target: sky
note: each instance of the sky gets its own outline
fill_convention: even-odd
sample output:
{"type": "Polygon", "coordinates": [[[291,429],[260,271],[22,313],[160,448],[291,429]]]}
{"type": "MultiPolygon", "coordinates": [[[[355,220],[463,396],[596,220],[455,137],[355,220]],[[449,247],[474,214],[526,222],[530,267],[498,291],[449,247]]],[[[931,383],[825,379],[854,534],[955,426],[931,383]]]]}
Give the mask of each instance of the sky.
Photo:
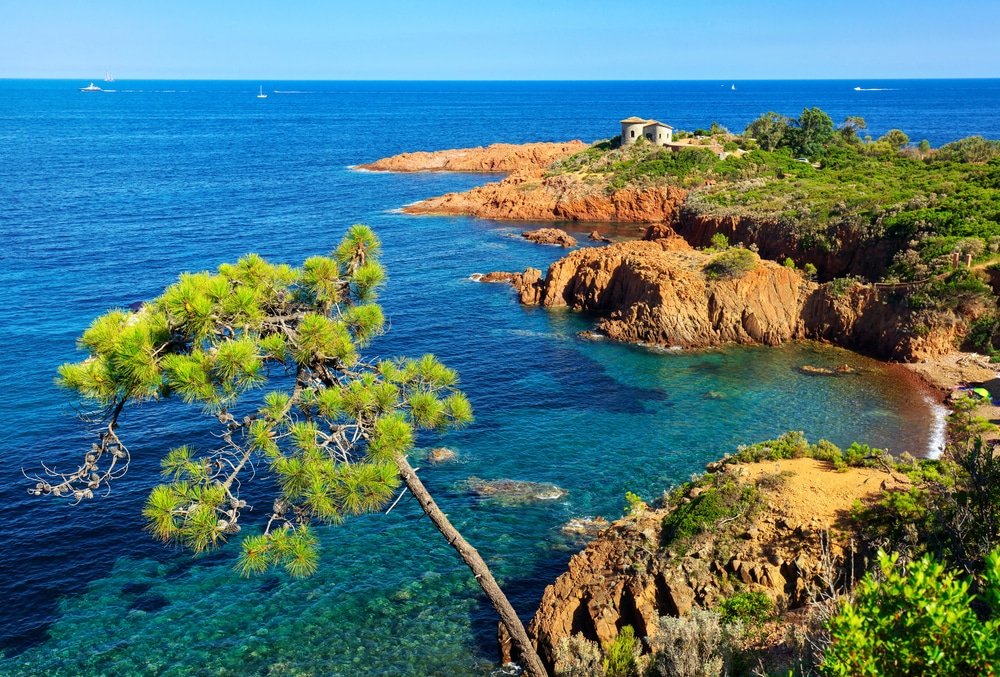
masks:
{"type": "Polygon", "coordinates": [[[1000,0],[906,1],[893,0],[701,1],[497,0],[493,2],[437,0],[269,0],[112,0],[0,0],[0,78],[99,78],[108,70],[119,79],[174,79],[329,80],[382,79],[425,80],[750,79],[1000,77],[1000,0]]]}

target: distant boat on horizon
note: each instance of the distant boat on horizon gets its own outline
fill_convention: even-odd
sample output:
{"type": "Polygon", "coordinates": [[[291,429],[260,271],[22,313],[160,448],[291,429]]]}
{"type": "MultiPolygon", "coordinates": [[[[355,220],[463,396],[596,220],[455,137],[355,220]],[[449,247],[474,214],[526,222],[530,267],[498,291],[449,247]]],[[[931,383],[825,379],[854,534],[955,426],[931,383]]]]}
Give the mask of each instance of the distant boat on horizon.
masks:
{"type": "Polygon", "coordinates": [[[80,92],[99,92],[103,91],[101,87],[96,86],[92,81],[87,87],[80,88],[80,92]]]}
{"type": "Polygon", "coordinates": [[[255,98],[261,99],[265,99],[269,96],[263,92],[262,86],[260,86],[259,94],[255,98]]]}
{"type": "Polygon", "coordinates": [[[110,73],[111,72],[106,72],[106,74],[104,80],[106,82],[114,82],[114,79],[110,73]]]}
{"type": "Polygon", "coordinates": [[[736,89],[735,84],[732,84],[731,87],[731,91],[736,91],[736,89]]]}

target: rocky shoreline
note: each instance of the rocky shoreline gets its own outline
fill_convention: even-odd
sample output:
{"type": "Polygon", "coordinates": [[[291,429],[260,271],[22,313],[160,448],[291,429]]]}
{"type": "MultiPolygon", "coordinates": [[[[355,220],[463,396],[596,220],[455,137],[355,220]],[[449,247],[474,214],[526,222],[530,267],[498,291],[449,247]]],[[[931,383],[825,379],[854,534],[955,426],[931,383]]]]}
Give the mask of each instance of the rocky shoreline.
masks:
{"type": "MultiPolygon", "coordinates": [[[[970,319],[957,311],[932,313],[907,303],[897,286],[853,281],[815,281],[866,272],[865,242],[847,242],[841,256],[817,251],[811,273],[779,259],[803,252],[783,224],[700,214],[684,209],[688,191],[665,185],[617,188],[588,184],[571,173],[548,173],[539,165],[510,163],[509,177],[462,193],[453,193],[407,206],[407,213],[468,215],[498,220],[589,221],[651,223],[644,239],[576,249],[543,271],[477,273],[472,279],[511,284],[523,304],[569,308],[598,314],[598,334],[614,340],[672,348],[704,348],[729,343],[773,345],[807,339],[831,343],[882,359],[903,362],[901,377],[923,380],[946,395],[960,383],[979,384],[997,379],[997,370],[986,357],[957,351],[970,319]],[[750,248],[717,245],[719,233],[750,248]]],[[[865,566],[852,542],[848,518],[854,506],[906,481],[900,474],[879,467],[845,468],[814,458],[787,458],[773,463],[711,463],[709,477],[687,485],[658,509],[643,508],[601,530],[545,593],[527,631],[546,664],[552,669],[560,643],[577,634],[602,646],[629,624],[642,637],[654,635],[659,616],[681,616],[697,605],[708,609],[738,589],[763,593],[783,611],[786,625],[832,577],[841,580],[865,566]],[[692,541],[678,541],[666,531],[673,517],[701,501],[706,492],[730,491],[734,485],[763,498],[754,509],[721,520],[692,541]]],[[[1000,423],[1000,407],[982,404],[977,414],[1000,423]]],[[[515,658],[501,628],[500,647],[505,660],[515,658]]],[[[430,166],[438,166],[439,158],[422,158],[430,166]]],[[[837,377],[836,369],[815,373],[837,377]]]]}
{"type": "MultiPolygon", "coordinates": [[[[710,608],[737,590],[763,593],[787,614],[806,607],[832,576],[847,576],[861,554],[851,540],[848,516],[855,502],[871,500],[885,488],[902,486],[906,479],[880,468],[854,468],[838,471],[830,463],[807,457],[755,463],[712,463],[703,479],[684,487],[661,508],[642,508],[610,525],[569,562],[567,571],[545,589],[538,609],[527,629],[544,662],[552,666],[560,642],[578,633],[602,646],[614,639],[625,624],[633,627],[639,637],[655,635],[658,617],[684,615],[696,606],[710,608]],[[725,493],[752,498],[743,508],[693,536],[678,537],[671,521],[678,514],[725,493]]],[[[501,631],[501,648],[507,647],[501,631]]],[[[504,660],[517,658],[506,652],[504,660]]]]}
{"type": "Polygon", "coordinates": [[[384,172],[457,172],[480,173],[507,173],[517,171],[541,171],[555,161],[572,155],[586,149],[589,145],[580,140],[558,143],[545,142],[521,144],[498,143],[486,147],[405,153],[356,166],[356,169],[384,172]]]}

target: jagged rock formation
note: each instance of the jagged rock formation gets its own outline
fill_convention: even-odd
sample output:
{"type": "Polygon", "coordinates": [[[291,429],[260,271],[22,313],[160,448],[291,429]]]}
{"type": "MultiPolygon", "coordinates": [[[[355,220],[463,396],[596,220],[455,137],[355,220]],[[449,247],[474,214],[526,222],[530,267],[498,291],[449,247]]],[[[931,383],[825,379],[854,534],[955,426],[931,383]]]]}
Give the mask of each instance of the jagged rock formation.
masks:
{"type": "Polygon", "coordinates": [[[405,153],[358,166],[358,168],[373,171],[414,172],[431,171],[466,172],[475,173],[510,172],[528,170],[538,171],[559,160],[584,150],[589,145],[581,141],[571,141],[559,143],[542,142],[538,143],[514,144],[499,143],[475,148],[405,153]]]}
{"type": "Polygon", "coordinates": [[[607,247],[580,249],[552,264],[544,278],[539,270],[529,269],[512,279],[522,303],[554,307],[561,306],[604,314],[597,328],[614,340],[693,348],[732,343],[776,345],[794,339],[824,339],[880,357],[907,360],[918,360],[952,351],[964,324],[959,316],[919,316],[902,301],[875,286],[856,284],[844,288],[810,282],[797,271],[761,259],[753,269],[738,276],[711,279],[704,268],[717,254],[693,249],[683,238],[675,237],[613,244],[607,247]]]}
{"type": "Polygon", "coordinates": [[[521,274],[501,271],[494,271],[485,274],[479,273],[475,273],[469,277],[474,281],[488,283],[508,283],[512,284],[518,279],[521,274]]]}
{"type": "Polygon", "coordinates": [[[523,232],[521,236],[535,243],[560,246],[565,248],[574,247],[577,243],[576,239],[569,235],[566,231],[556,228],[542,228],[523,232]]]}
{"type": "MultiPolygon", "coordinates": [[[[552,665],[554,650],[561,639],[580,632],[600,644],[614,639],[623,626],[631,624],[640,638],[654,632],[659,615],[684,615],[694,606],[712,607],[737,589],[761,591],[791,610],[808,602],[811,592],[828,585],[827,577],[848,574],[853,554],[849,549],[848,518],[853,502],[875,495],[882,487],[898,481],[883,470],[854,468],[838,473],[825,462],[805,458],[744,465],[717,465],[717,471],[743,485],[757,488],[759,509],[751,515],[708,525],[706,531],[683,546],[669,539],[663,524],[671,509],[648,510],[619,520],[570,560],[568,570],[546,589],[538,609],[527,629],[545,663],[552,665]]],[[[678,507],[694,502],[707,489],[696,486],[679,499],[678,507]]]]}

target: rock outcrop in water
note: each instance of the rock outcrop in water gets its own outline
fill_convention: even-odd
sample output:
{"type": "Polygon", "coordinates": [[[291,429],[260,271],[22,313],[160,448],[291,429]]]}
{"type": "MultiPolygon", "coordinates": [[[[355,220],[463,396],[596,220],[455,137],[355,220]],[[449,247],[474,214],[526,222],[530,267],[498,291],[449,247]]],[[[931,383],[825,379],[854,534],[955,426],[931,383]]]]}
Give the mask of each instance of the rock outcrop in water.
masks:
{"type": "Polygon", "coordinates": [[[514,480],[507,479],[487,480],[476,477],[470,477],[464,484],[464,488],[471,494],[478,497],[494,501],[502,505],[513,506],[542,501],[558,500],[566,496],[568,492],[560,487],[549,483],[514,480]]]}
{"type": "Polygon", "coordinates": [[[578,250],[551,265],[544,278],[539,270],[529,269],[512,280],[523,303],[553,307],[565,306],[604,315],[597,328],[615,340],[691,349],[729,343],[776,345],[794,339],[826,340],[880,357],[914,361],[952,351],[963,326],[961,318],[938,314],[930,318],[917,315],[907,304],[875,286],[816,284],[791,268],[760,259],[752,269],[738,275],[712,278],[706,268],[719,254],[694,249],[682,238],[674,236],[660,239],[619,243],[604,247],[578,250]]]}
{"type": "Polygon", "coordinates": [[[537,143],[515,144],[498,143],[486,147],[405,153],[358,166],[358,168],[373,171],[412,172],[440,171],[447,172],[492,173],[533,170],[540,171],[554,162],[584,150],[589,145],[581,141],[571,141],[556,143],[541,142],[537,143]]]}
{"type": "Polygon", "coordinates": [[[875,495],[883,487],[897,481],[883,470],[854,468],[841,473],[825,462],[804,458],[744,465],[714,464],[718,474],[713,482],[689,489],[675,507],[641,512],[615,522],[570,561],[567,571],[548,587],[527,630],[544,661],[551,666],[560,640],[578,632],[601,645],[614,639],[622,627],[631,624],[639,637],[655,634],[658,616],[687,614],[694,606],[712,607],[737,589],[762,592],[785,608],[793,609],[807,603],[811,592],[826,584],[824,576],[842,574],[852,563],[845,527],[854,502],[875,495]],[[717,525],[707,523],[701,535],[681,541],[671,534],[669,517],[674,510],[690,510],[710,492],[726,491],[730,480],[737,486],[753,487],[754,505],[717,525]]]}
{"type": "Polygon", "coordinates": [[[564,230],[557,228],[541,228],[536,230],[525,231],[521,233],[522,237],[534,243],[559,246],[567,248],[576,246],[577,241],[564,230]]]}

